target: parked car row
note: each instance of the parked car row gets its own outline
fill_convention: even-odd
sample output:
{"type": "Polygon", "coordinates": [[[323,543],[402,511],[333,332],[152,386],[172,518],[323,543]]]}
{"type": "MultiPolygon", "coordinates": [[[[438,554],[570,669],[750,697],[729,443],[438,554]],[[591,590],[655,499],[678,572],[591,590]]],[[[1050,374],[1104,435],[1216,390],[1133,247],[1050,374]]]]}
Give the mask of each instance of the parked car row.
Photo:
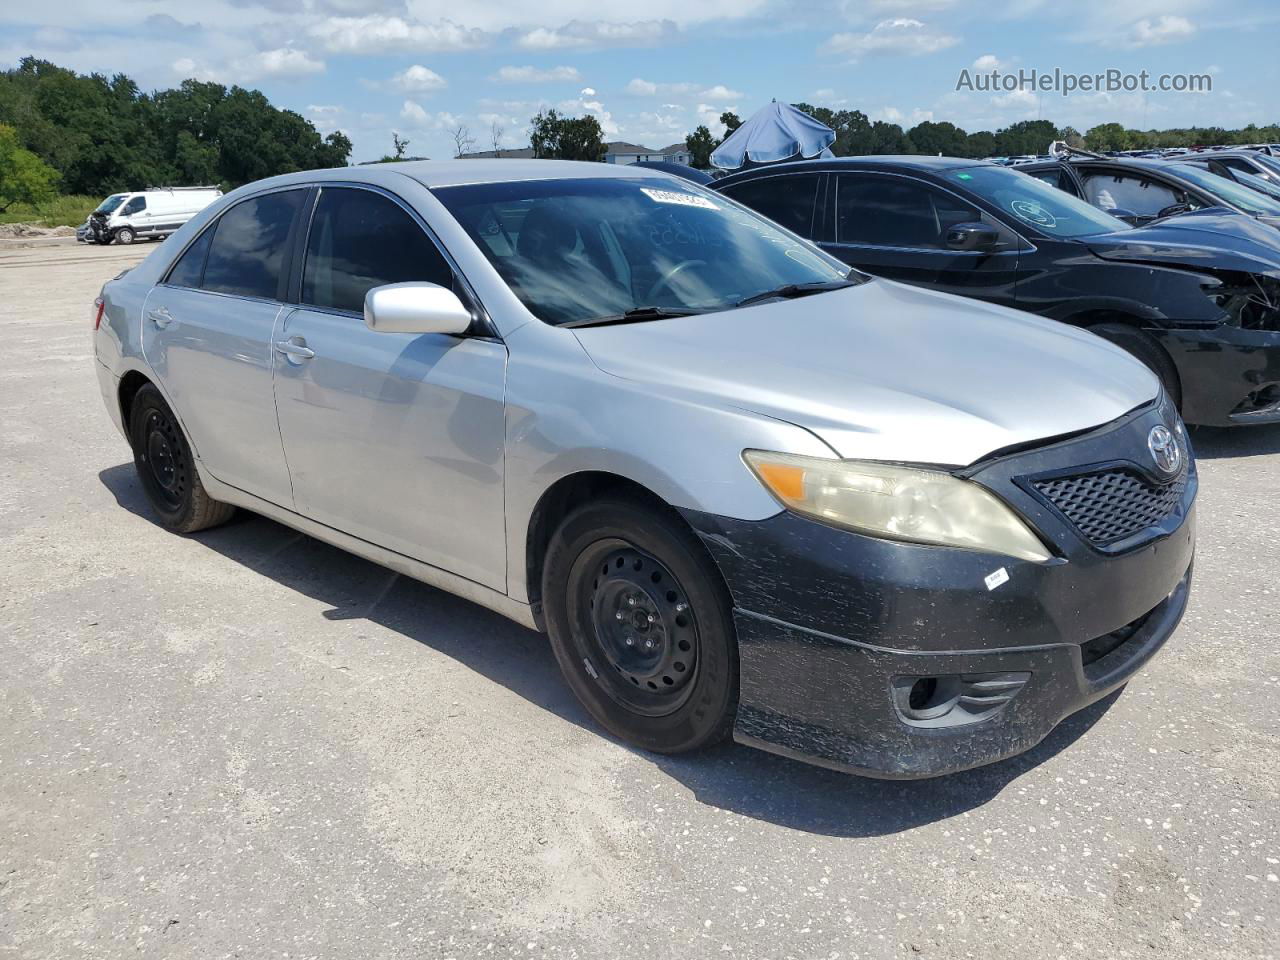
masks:
{"type": "Polygon", "coordinates": [[[928,777],[1004,758],[1037,744],[1062,718],[1124,685],[1170,638],[1188,602],[1195,542],[1196,465],[1176,405],[1213,422],[1267,407],[1250,375],[1265,334],[1230,313],[1238,277],[1274,278],[1276,265],[1221,217],[1178,218],[1138,230],[1039,180],[988,163],[878,160],[794,164],[724,179],[715,189],[637,167],[514,160],[403,163],[293,174],[242,187],[197,214],[138,265],[105,285],[93,313],[96,371],[108,413],[130,444],[141,485],[162,525],[181,534],[213,527],[244,507],[545,631],[569,685],[596,721],[627,743],[666,753],[697,749],[724,737],[839,769],[886,777],[928,777]]]}
{"type": "Polygon", "coordinates": [[[1280,422],[1280,236],[1269,214],[1224,206],[1226,197],[1249,193],[1247,202],[1261,208],[1267,198],[1222,177],[1181,164],[1099,159],[1052,161],[1012,169],[970,160],[923,157],[859,157],[791,163],[748,171],[715,182],[714,189],[774,219],[849,264],[872,274],[1032,312],[1097,334],[1127,349],[1155,372],[1187,422],[1212,426],[1280,422]]]}

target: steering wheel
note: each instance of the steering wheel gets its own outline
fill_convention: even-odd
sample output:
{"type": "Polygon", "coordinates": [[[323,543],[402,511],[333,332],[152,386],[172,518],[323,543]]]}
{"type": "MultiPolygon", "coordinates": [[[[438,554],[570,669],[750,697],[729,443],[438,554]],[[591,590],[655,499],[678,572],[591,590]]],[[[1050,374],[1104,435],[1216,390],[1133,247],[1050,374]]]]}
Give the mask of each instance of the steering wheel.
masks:
{"type": "Polygon", "coordinates": [[[657,280],[651,286],[645,296],[646,302],[652,302],[659,291],[665,288],[669,288],[674,279],[683,271],[689,268],[708,265],[705,260],[697,259],[689,259],[677,264],[657,280]]]}

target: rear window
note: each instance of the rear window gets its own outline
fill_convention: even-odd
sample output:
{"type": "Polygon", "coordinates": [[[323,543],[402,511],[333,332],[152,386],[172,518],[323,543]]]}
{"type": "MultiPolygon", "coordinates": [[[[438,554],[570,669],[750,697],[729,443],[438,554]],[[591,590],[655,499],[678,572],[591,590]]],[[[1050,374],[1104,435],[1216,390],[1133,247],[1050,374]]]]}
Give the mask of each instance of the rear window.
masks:
{"type": "Polygon", "coordinates": [[[202,288],[212,291],[266,299],[278,299],[283,257],[292,222],[306,192],[300,189],[272,193],[242,201],[221,216],[214,231],[204,271],[202,288]]]}

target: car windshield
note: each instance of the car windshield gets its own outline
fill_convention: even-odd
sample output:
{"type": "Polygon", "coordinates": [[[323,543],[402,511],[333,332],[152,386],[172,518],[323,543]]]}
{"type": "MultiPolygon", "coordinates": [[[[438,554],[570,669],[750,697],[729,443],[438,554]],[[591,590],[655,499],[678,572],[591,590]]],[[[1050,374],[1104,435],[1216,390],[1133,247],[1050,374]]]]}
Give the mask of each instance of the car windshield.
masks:
{"type": "Polygon", "coordinates": [[[109,213],[116,209],[124,200],[127,194],[118,194],[107,197],[93,212],[105,213],[109,213]]]}
{"type": "Polygon", "coordinates": [[[635,311],[707,312],[731,308],[748,298],[790,286],[840,284],[850,268],[743,207],[691,183],[661,179],[600,177],[491,183],[441,188],[433,190],[532,314],[551,324],[580,323],[635,311]]]}
{"type": "Polygon", "coordinates": [[[1015,169],[996,166],[976,166],[949,172],[948,179],[986,200],[1008,214],[1048,236],[1070,238],[1109,233],[1131,229],[1129,225],[1082,200],[1033,176],[1015,169]]]}
{"type": "Polygon", "coordinates": [[[1248,213],[1275,216],[1280,216],[1280,202],[1273,194],[1276,188],[1268,186],[1261,178],[1240,171],[1233,171],[1241,182],[1234,181],[1195,164],[1180,164],[1177,171],[1180,176],[1233,206],[1248,213]]]}

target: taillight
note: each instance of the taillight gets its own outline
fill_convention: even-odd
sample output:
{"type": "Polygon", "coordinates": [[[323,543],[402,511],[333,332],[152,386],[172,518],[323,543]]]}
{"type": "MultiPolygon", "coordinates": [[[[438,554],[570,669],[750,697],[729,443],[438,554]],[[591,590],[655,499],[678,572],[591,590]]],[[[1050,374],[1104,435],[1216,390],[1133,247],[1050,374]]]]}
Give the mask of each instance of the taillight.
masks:
{"type": "Polygon", "coordinates": [[[105,309],[105,300],[100,296],[94,300],[93,315],[93,328],[96,332],[99,329],[105,309]]]}

